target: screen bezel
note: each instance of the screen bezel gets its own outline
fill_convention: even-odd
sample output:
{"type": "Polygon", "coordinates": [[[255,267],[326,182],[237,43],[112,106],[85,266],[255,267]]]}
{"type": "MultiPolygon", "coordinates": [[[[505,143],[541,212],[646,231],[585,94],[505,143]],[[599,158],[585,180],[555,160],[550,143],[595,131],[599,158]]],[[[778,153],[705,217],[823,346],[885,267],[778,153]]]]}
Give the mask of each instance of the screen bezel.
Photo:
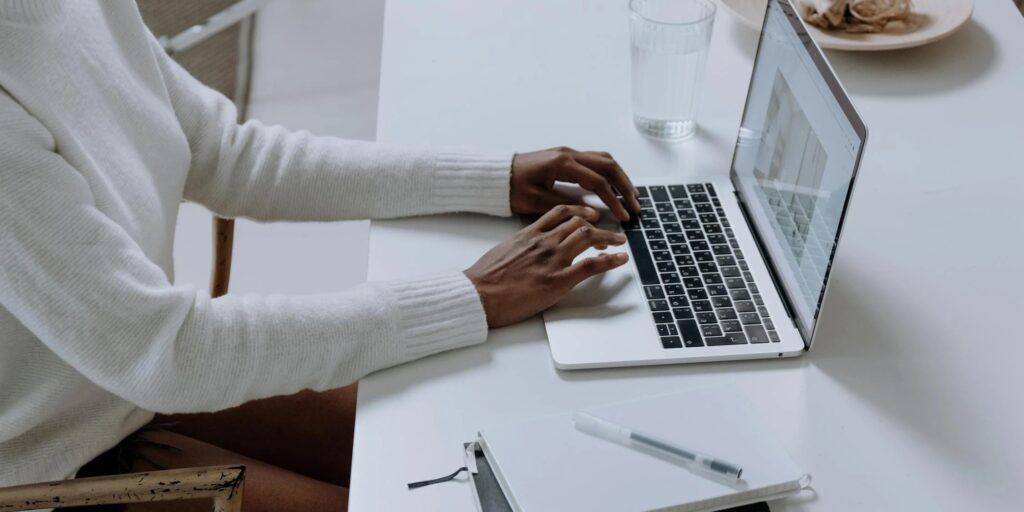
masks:
{"type": "Polygon", "coordinates": [[[730,178],[749,225],[776,286],[787,305],[791,317],[804,342],[805,349],[809,349],[812,344],[822,306],[828,290],[832,266],[848,211],[853,189],[859,170],[867,138],[867,129],[860,116],[821,49],[812,38],[806,28],[803,21],[788,0],[769,0],[766,4],[764,20],[759,38],[745,104],[740,124],[742,130],[742,120],[746,118],[747,110],[750,106],[750,91],[753,86],[761,50],[765,35],[764,26],[767,21],[772,4],[777,4],[789,20],[803,46],[804,51],[809,55],[859,138],[860,142],[843,207],[840,215],[835,238],[824,277],[824,284],[818,298],[810,326],[803,326],[791,305],[791,296],[780,278],[778,269],[769,252],[765,248],[756,224],[746,211],[746,202],[736,169],[736,162],[739,151],[738,144],[735,149],[730,169],[730,178]]]}

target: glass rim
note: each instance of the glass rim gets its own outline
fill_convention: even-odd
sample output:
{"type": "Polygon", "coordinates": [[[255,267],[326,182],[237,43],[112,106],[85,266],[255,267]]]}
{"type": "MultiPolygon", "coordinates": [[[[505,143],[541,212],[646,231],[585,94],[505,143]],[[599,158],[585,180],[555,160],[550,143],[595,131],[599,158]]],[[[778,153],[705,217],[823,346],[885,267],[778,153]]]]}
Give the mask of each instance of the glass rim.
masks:
{"type": "Polygon", "coordinates": [[[705,22],[709,19],[713,19],[717,10],[717,6],[715,2],[710,0],[680,0],[700,3],[710,7],[708,14],[704,17],[695,20],[682,22],[672,22],[653,19],[640,13],[635,6],[640,3],[648,0],[629,0],[629,7],[631,14],[635,15],[645,21],[653,24],[667,26],[685,26],[699,24],[705,22]]]}

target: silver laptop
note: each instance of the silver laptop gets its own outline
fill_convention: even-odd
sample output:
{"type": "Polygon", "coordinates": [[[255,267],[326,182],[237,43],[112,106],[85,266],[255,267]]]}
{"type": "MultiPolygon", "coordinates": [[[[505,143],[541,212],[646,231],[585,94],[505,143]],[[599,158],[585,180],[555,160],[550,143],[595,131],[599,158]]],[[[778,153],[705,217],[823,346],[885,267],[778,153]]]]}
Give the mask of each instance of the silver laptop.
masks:
{"type": "Polygon", "coordinates": [[[811,348],[828,283],[829,273],[866,139],[866,129],[819,47],[813,42],[793,6],[786,0],[769,0],[729,177],[681,183],[664,179],[638,183],[643,211],[639,217],[621,226],[628,240],[631,263],[583,283],[544,317],[553,358],[557,367],[566,369],[796,356],[811,348]]]}

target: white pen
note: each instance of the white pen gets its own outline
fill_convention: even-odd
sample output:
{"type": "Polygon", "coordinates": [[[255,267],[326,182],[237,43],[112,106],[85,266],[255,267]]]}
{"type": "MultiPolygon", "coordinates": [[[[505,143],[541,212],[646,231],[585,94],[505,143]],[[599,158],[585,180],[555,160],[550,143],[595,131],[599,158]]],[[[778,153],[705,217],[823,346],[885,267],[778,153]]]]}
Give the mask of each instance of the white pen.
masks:
{"type": "Polygon", "coordinates": [[[641,446],[682,460],[714,474],[734,479],[740,479],[743,469],[737,465],[712,456],[682,447],[674,443],[618,425],[586,413],[574,412],[572,416],[578,430],[600,438],[630,447],[641,446]]]}

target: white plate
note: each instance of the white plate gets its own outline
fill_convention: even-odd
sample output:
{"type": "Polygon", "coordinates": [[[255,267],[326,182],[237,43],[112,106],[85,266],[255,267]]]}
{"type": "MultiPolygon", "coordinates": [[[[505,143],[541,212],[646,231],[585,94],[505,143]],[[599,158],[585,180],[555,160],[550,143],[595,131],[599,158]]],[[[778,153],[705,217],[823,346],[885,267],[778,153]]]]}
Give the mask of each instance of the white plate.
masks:
{"type": "MultiPolygon", "coordinates": [[[[827,32],[813,26],[808,26],[809,33],[822,48],[853,51],[876,51],[906,48],[927,44],[949,36],[969,20],[973,10],[974,0],[913,0],[914,12],[924,15],[925,19],[921,26],[911,31],[902,33],[849,34],[841,32],[827,32]]],[[[721,0],[721,4],[744,24],[759,31],[761,27],[767,0],[721,0]]],[[[791,0],[794,5],[798,6],[800,0],[791,0]]]]}

